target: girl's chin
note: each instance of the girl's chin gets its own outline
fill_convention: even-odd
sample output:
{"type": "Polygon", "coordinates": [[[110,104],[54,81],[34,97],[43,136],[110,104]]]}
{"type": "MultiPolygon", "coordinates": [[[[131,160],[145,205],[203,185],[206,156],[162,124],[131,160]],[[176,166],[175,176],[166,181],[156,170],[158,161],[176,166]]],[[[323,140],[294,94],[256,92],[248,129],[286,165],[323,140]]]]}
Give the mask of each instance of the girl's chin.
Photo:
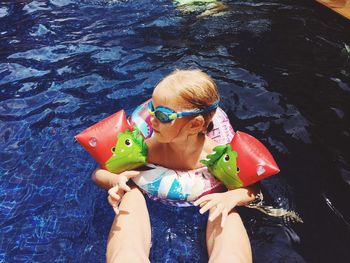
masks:
{"type": "Polygon", "coordinates": [[[161,136],[159,132],[158,133],[154,132],[153,135],[153,137],[157,142],[162,143],[167,143],[168,141],[164,138],[161,136]]]}
{"type": "Polygon", "coordinates": [[[161,139],[159,138],[161,137],[159,132],[153,131],[152,137],[157,140],[161,139]]]}

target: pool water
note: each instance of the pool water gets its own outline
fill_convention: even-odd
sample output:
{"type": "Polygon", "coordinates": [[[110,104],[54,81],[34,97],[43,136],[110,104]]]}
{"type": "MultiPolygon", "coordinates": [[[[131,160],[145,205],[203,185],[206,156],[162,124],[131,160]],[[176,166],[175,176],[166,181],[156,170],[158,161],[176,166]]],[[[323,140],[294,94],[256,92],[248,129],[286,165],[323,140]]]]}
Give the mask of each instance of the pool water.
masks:
{"type": "MultiPolygon", "coordinates": [[[[90,174],[97,166],[94,161],[72,137],[97,121],[123,108],[129,114],[138,105],[150,97],[153,88],[161,78],[176,68],[196,67],[205,71],[217,81],[222,97],[221,106],[228,114],[234,128],[251,134],[263,141],[273,154],[281,169],[281,174],[264,180],[261,184],[266,204],[297,212],[305,223],[297,223],[264,215],[258,211],[246,208],[239,209],[251,239],[254,262],[348,262],[350,238],[350,83],[350,29],[350,22],[311,1],[224,1],[216,3],[219,8],[204,4],[180,7],[170,0],[151,1],[71,0],[22,0],[18,1],[0,1],[0,186],[0,262],[104,262],[106,241],[113,218],[113,211],[106,202],[106,192],[91,183],[90,174]]],[[[152,262],[207,262],[205,243],[206,215],[201,216],[195,208],[184,209],[169,207],[147,199],[151,215],[152,229],[152,248],[150,258],[152,262]]]]}

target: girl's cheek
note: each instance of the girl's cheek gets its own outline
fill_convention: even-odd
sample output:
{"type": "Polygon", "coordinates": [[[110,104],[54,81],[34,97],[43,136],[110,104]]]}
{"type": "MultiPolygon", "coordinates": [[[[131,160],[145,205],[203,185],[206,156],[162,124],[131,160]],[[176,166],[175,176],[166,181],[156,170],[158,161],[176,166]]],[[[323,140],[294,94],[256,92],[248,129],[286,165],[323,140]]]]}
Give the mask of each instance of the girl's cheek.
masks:
{"type": "Polygon", "coordinates": [[[153,116],[151,116],[150,120],[152,127],[153,128],[157,128],[158,127],[158,123],[159,121],[153,116]]]}

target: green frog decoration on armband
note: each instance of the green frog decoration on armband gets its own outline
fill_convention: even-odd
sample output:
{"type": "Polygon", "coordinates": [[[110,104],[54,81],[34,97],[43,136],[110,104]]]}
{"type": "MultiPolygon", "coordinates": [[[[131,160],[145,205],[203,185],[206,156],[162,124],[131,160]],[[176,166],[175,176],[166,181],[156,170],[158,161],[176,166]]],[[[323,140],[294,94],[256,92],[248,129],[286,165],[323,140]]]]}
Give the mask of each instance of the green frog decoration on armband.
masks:
{"type": "Polygon", "coordinates": [[[217,146],[213,149],[214,153],[207,155],[206,159],[199,161],[206,165],[211,173],[229,189],[234,189],[239,188],[243,186],[242,182],[238,175],[239,171],[236,160],[238,156],[237,152],[232,150],[231,145],[221,145],[217,146]]]}
{"type": "Polygon", "coordinates": [[[144,141],[144,139],[137,128],[133,128],[135,129],[131,132],[128,130],[122,133],[119,133],[116,145],[111,148],[113,155],[106,161],[105,166],[109,172],[118,173],[128,170],[131,170],[146,164],[147,154],[147,146],[144,141]]]}

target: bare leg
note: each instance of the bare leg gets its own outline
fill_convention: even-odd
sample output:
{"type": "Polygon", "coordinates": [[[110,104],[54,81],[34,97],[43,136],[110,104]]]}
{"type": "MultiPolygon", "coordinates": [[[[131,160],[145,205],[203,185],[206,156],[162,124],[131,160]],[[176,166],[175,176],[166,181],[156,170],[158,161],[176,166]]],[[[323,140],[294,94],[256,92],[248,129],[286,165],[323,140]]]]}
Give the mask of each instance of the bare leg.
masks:
{"type": "Polygon", "coordinates": [[[252,262],[252,257],[251,248],[248,236],[239,214],[233,209],[229,214],[227,218],[225,223],[224,228],[221,228],[221,216],[219,216],[212,222],[208,220],[206,235],[207,242],[207,246],[209,258],[209,262],[220,263],[222,262],[227,263],[231,262],[236,263],[246,262],[244,263],[252,262]]]}
{"type": "Polygon", "coordinates": [[[119,263],[126,262],[131,263],[143,262],[141,263],[149,262],[149,254],[151,242],[151,233],[150,220],[144,196],[137,187],[133,187],[130,192],[125,193],[119,206],[120,213],[115,217],[109,235],[107,243],[107,262],[110,263],[115,262],[119,263]]]}

